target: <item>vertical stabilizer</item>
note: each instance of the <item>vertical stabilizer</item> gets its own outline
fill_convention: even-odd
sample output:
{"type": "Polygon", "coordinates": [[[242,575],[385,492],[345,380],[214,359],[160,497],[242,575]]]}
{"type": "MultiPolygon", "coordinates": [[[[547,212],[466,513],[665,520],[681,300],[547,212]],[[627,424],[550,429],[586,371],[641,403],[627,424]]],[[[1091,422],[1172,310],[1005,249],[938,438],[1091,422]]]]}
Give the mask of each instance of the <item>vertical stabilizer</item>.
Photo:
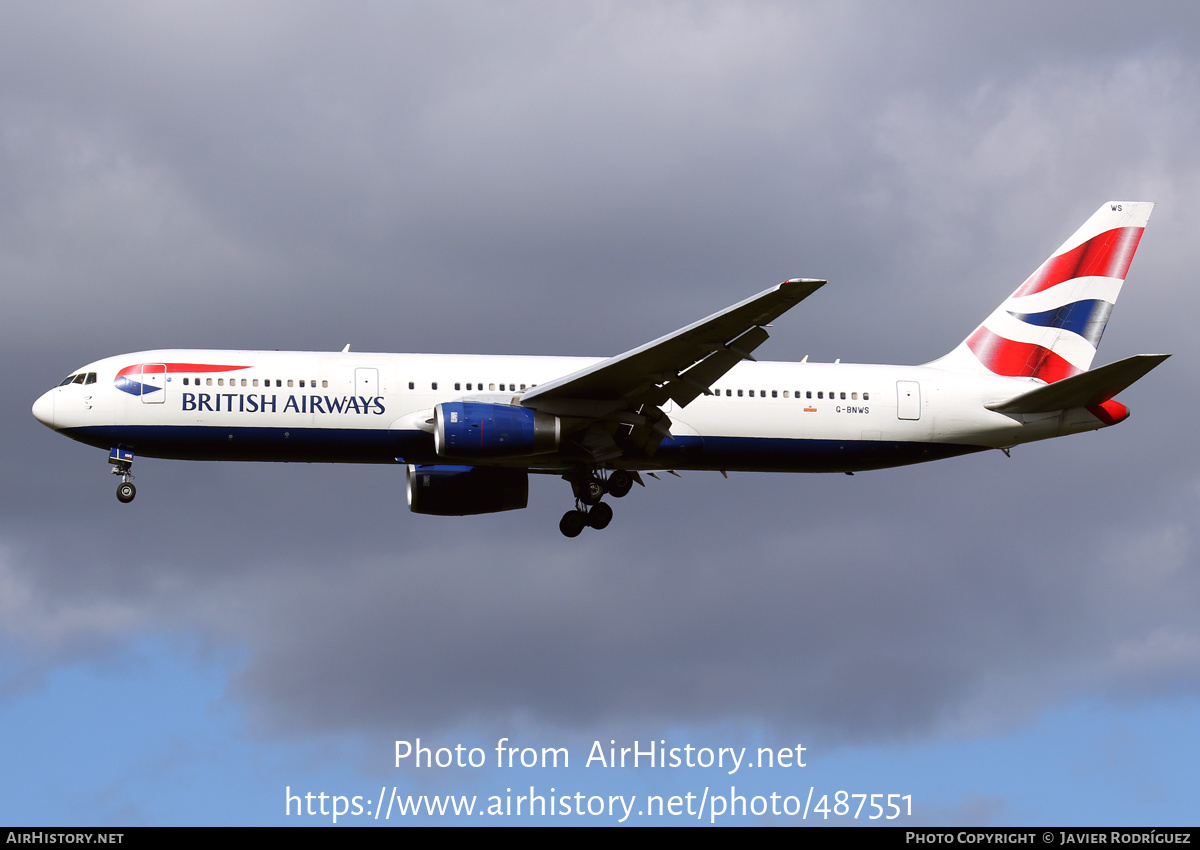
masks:
{"type": "Polygon", "coordinates": [[[1051,383],[1088,370],[1154,205],[1148,202],[1111,201],[1102,206],[969,336],[950,353],[929,365],[965,371],[985,370],[999,375],[1034,378],[1051,383]]]}

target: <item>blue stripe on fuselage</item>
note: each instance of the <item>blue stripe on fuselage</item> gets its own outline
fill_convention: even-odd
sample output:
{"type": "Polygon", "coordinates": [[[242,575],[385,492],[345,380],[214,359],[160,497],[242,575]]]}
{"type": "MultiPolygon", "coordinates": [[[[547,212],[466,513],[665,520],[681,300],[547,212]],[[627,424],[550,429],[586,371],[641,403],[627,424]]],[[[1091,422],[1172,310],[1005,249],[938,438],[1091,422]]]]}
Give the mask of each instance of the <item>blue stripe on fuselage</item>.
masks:
{"type": "MultiPolygon", "coordinates": [[[[410,464],[443,464],[454,461],[436,455],[432,434],[411,430],[287,428],[223,428],[208,426],[96,426],[62,430],[67,436],[98,448],[127,447],[139,456],[189,460],[396,463],[399,457],[410,464]]],[[[888,468],[983,451],[984,446],[896,441],[827,440],[750,437],[680,437],[663,443],[652,458],[617,460],[614,465],[637,469],[675,469],[804,472],[840,472],[888,468]]],[[[592,465],[587,457],[558,454],[505,459],[482,465],[550,469],[592,465]]]]}

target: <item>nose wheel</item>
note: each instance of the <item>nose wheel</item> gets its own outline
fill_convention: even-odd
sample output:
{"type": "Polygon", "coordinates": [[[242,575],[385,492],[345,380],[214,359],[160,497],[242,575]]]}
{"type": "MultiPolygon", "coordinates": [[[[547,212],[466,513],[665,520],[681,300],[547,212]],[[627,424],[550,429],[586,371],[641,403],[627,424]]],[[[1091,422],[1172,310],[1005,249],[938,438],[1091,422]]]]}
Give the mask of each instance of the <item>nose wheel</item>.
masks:
{"type": "Polygon", "coordinates": [[[110,452],[109,462],[113,465],[110,473],[120,476],[121,480],[116,491],[117,500],[123,503],[129,503],[136,497],[136,489],[132,482],[133,476],[130,469],[134,458],[133,452],[125,449],[114,447],[110,452]]]}

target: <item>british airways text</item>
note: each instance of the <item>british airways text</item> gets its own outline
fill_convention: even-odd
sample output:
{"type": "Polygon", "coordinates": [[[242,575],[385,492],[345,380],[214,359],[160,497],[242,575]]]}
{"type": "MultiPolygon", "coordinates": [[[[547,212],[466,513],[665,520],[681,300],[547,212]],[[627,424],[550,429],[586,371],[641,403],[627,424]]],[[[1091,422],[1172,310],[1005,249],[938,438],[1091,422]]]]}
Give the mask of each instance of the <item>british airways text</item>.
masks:
{"type": "Polygon", "coordinates": [[[345,396],[337,397],[313,395],[289,395],[281,408],[277,395],[228,393],[185,393],[181,393],[182,411],[238,412],[270,412],[323,413],[340,414],[349,413],[382,415],[385,411],[382,397],[365,397],[345,396]]]}

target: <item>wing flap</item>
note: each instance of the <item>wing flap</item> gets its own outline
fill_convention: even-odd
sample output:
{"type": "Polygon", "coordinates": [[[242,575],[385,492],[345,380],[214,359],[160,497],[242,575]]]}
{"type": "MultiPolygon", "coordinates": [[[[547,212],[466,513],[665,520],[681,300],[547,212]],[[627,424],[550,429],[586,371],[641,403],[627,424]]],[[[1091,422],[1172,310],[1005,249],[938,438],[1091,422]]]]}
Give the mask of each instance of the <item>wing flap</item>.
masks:
{"type": "Polygon", "coordinates": [[[750,353],[769,338],[769,334],[761,327],[756,326],[729,343],[712,352],[709,356],[679,374],[678,379],[668,381],[664,388],[666,394],[680,406],[685,406],[702,394],[709,394],[711,386],[739,362],[746,359],[754,360],[750,353]]]}

